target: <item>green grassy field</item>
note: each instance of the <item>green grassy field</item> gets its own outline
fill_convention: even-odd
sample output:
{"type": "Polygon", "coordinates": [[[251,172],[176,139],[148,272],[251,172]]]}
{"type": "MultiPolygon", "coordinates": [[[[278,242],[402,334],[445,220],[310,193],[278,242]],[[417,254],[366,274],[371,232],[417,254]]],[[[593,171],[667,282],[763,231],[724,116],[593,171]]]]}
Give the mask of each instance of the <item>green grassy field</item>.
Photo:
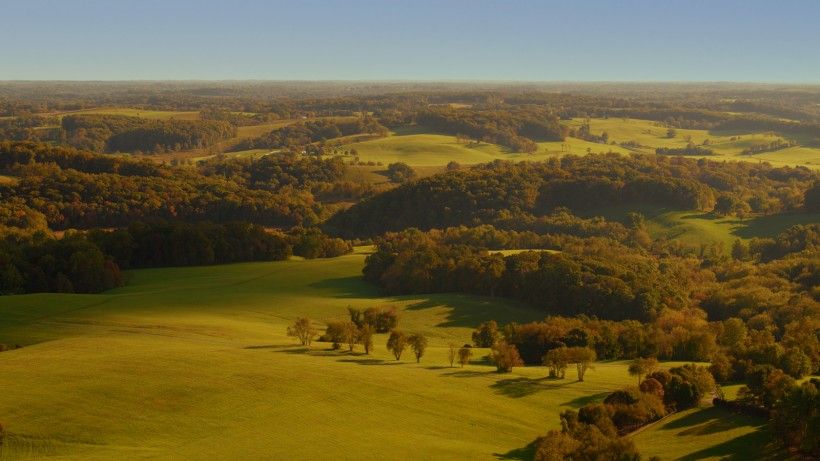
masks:
{"type": "Polygon", "coordinates": [[[677,211],[651,206],[619,206],[592,210],[582,213],[583,217],[601,216],[607,219],[629,223],[629,212],[638,212],[644,215],[648,232],[655,238],[665,238],[678,240],[689,246],[697,246],[701,243],[721,243],[728,250],[736,239],[746,240],[753,238],[773,237],[794,225],[820,222],[820,213],[788,213],[766,216],[754,216],[742,219],[733,216],[721,217],[698,211],[677,211]]]}
{"type": "MultiPolygon", "coordinates": [[[[343,144],[342,149],[357,149],[361,161],[404,162],[412,166],[442,166],[453,160],[463,164],[474,164],[500,159],[517,161],[522,160],[543,160],[547,158],[569,154],[583,155],[589,152],[598,153],[610,151],[625,154],[633,152],[642,153],[653,153],[657,147],[685,147],[690,140],[699,145],[706,139],[711,140],[709,147],[717,154],[709,158],[755,162],[766,161],[776,165],[803,165],[820,169],[820,148],[808,147],[795,147],[748,156],[740,155],[742,150],[754,144],[767,143],[782,138],[776,135],[763,133],[712,133],[706,130],[679,129],[675,138],[666,138],[666,128],[647,120],[611,118],[609,119],[590,119],[591,130],[595,135],[607,130],[610,140],[618,144],[600,144],[570,137],[562,142],[538,142],[538,151],[532,154],[514,153],[498,145],[486,143],[471,145],[457,142],[455,137],[427,132],[422,127],[408,127],[397,130],[387,137],[343,144]],[[636,148],[624,148],[619,143],[636,140],[642,147],[636,148]]],[[[579,126],[584,120],[577,119],[564,122],[570,126],[579,126]]]]}
{"type": "Polygon", "coordinates": [[[145,118],[166,120],[170,119],[185,120],[195,120],[200,118],[199,111],[174,111],[152,110],[133,108],[100,108],[86,109],[59,113],[60,116],[67,115],[120,115],[145,118]]]}
{"type": "MultiPolygon", "coordinates": [[[[715,151],[716,155],[709,158],[724,158],[728,160],[740,160],[753,162],[766,161],[775,165],[803,165],[820,169],[820,147],[793,147],[775,151],[745,156],[740,154],[742,150],[756,144],[768,143],[784,137],[769,133],[747,133],[711,132],[707,130],[677,129],[677,135],[673,138],[666,138],[666,128],[655,122],[636,119],[608,118],[610,119],[590,119],[590,131],[596,135],[606,131],[609,135],[609,140],[618,143],[635,141],[642,146],[633,151],[647,153],[654,153],[655,148],[662,147],[683,148],[690,141],[700,146],[706,138],[711,142],[707,147],[715,151]]],[[[566,123],[571,126],[580,126],[584,120],[576,119],[566,123]]]]}
{"type": "MultiPolygon", "coordinates": [[[[527,455],[527,446],[539,434],[558,425],[558,412],[603,398],[607,392],[635,383],[622,362],[598,364],[584,382],[547,380],[543,367],[517,368],[512,374],[498,375],[478,352],[473,363],[462,369],[446,366],[446,344],[468,342],[471,329],[489,318],[500,322],[537,320],[542,314],[512,303],[453,294],[382,298],[359,277],[364,255],[360,253],[333,259],[133,271],[129,286],[99,295],[35,294],[0,298],[0,342],[23,344],[21,349],[0,353],[0,417],[9,431],[1,459],[48,456],[54,459],[261,459],[404,459],[422,456],[429,459],[515,459],[527,455]],[[407,354],[397,363],[385,352],[385,335],[378,335],[372,356],[331,351],[321,342],[306,350],[284,335],[286,325],[297,316],[308,315],[320,322],[344,318],[347,306],[365,307],[373,304],[401,308],[401,329],[427,333],[431,347],[419,365],[407,354]]],[[[707,449],[719,441],[688,437],[690,451],[707,449]]],[[[661,433],[676,441],[677,434],[661,433]]]]}
{"type": "Polygon", "coordinates": [[[774,446],[772,439],[773,435],[763,419],[737,415],[715,408],[687,410],[670,416],[631,436],[646,457],[657,456],[663,460],[694,461],[699,460],[783,460],[785,454],[774,446]]]}

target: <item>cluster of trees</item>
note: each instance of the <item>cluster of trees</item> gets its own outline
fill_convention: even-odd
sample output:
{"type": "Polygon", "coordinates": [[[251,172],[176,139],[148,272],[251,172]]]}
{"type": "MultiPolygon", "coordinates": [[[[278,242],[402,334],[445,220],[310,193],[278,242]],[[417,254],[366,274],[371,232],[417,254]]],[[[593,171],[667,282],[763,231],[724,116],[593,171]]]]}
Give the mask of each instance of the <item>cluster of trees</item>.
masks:
{"type": "Polygon", "coordinates": [[[571,136],[591,142],[606,144],[609,142],[609,137],[608,132],[604,131],[599,135],[595,135],[591,133],[590,128],[589,120],[588,120],[575,130],[570,131],[570,136],[571,136]]]}
{"type": "Polygon", "coordinates": [[[577,411],[568,410],[560,414],[562,430],[551,430],[536,441],[535,459],[541,461],[614,459],[619,460],[639,460],[640,456],[633,442],[623,436],[643,426],[661,418],[670,412],[695,406],[702,398],[714,389],[714,382],[707,369],[693,365],[686,365],[668,370],[657,370],[648,372],[637,388],[633,387],[611,393],[600,403],[587,404],[577,411]]]}
{"type": "Polygon", "coordinates": [[[532,222],[538,217],[553,213],[557,208],[566,207],[574,211],[591,210],[620,205],[653,205],[685,210],[713,210],[718,195],[725,195],[747,204],[753,213],[768,213],[800,209],[807,192],[817,180],[817,174],[807,168],[773,167],[767,164],[716,162],[704,159],[692,159],[681,156],[622,156],[615,154],[569,156],[536,163],[525,162],[513,163],[500,161],[452,171],[418,180],[363,201],[332,217],[327,224],[329,231],[352,237],[372,236],[412,227],[423,229],[514,221],[532,222]]]}
{"type": "Polygon", "coordinates": [[[326,236],[316,229],[293,229],[288,233],[267,231],[261,226],[240,222],[217,224],[206,222],[190,223],[176,222],[135,222],[125,228],[110,230],[93,230],[86,233],[68,232],[60,239],[48,238],[45,233],[37,233],[32,236],[7,236],[0,243],[0,294],[10,294],[40,292],[62,292],[97,293],[122,285],[124,281],[120,268],[208,265],[237,262],[285,260],[292,254],[309,258],[338,256],[353,250],[348,242],[326,236]]]}
{"type": "Polygon", "coordinates": [[[287,259],[293,252],[292,240],[282,233],[267,232],[263,227],[243,222],[233,222],[222,224],[216,224],[207,222],[189,223],[176,221],[172,222],[131,223],[128,227],[114,230],[91,230],[87,235],[89,240],[101,249],[102,253],[110,255],[121,268],[207,265],[251,261],[270,261],[287,259]]]}
{"type": "Polygon", "coordinates": [[[680,148],[670,148],[660,147],[655,149],[656,155],[666,155],[689,156],[709,156],[714,155],[714,151],[712,149],[696,146],[690,143],[688,146],[680,148]]]}
{"type": "Polygon", "coordinates": [[[401,162],[396,162],[388,165],[386,173],[391,182],[396,183],[404,183],[416,178],[416,172],[408,164],[401,162]]]}
{"type": "Polygon", "coordinates": [[[0,242],[0,295],[35,292],[96,293],[122,285],[124,281],[120,269],[111,257],[106,255],[97,246],[82,235],[67,235],[61,239],[47,238],[41,234],[33,238],[20,239],[8,237],[0,242]]]}
{"type": "MultiPolygon", "coordinates": [[[[155,219],[195,221],[206,220],[221,222],[240,220],[268,226],[287,227],[316,224],[327,212],[308,189],[318,180],[339,178],[338,164],[333,162],[306,162],[273,159],[261,162],[259,168],[248,167],[249,176],[256,175],[260,189],[247,187],[239,177],[243,176],[241,162],[236,164],[237,173],[220,176],[203,167],[203,174],[189,168],[172,167],[37,143],[0,142],[0,172],[17,177],[17,182],[0,185],[0,208],[15,207],[0,215],[19,216],[30,209],[43,215],[51,229],[110,227],[126,226],[132,221],[155,219]]],[[[331,192],[335,183],[323,183],[331,192]]]]}
{"type": "Polygon", "coordinates": [[[741,153],[743,155],[752,155],[760,153],[776,151],[799,145],[797,142],[788,140],[777,139],[768,143],[758,143],[744,149],[741,153]]]}
{"type": "Polygon", "coordinates": [[[364,309],[358,309],[350,307],[348,310],[350,316],[350,320],[358,329],[367,326],[371,327],[376,333],[386,333],[397,328],[399,320],[398,311],[394,308],[386,308],[372,307],[364,309]]]}
{"type": "Polygon", "coordinates": [[[236,136],[236,127],[229,122],[210,120],[159,120],[117,115],[70,115],[62,117],[61,126],[66,144],[72,146],[97,152],[164,152],[206,147],[236,136]]]}
{"type": "Polygon", "coordinates": [[[498,109],[470,110],[453,109],[448,107],[432,107],[416,114],[415,121],[419,124],[436,131],[453,135],[465,135],[477,140],[501,145],[518,152],[534,152],[538,149],[535,141],[561,141],[568,135],[568,129],[560,124],[557,115],[542,108],[529,106],[521,106],[502,110],[498,109]]]}
{"type": "Polygon", "coordinates": [[[277,191],[287,187],[302,188],[314,188],[324,183],[335,183],[342,180],[347,170],[346,166],[340,158],[320,159],[300,156],[288,153],[266,155],[260,158],[239,158],[222,155],[196,163],[198,172],[204,176],[225,178],[250,188],[277,191]]]}
{"type": "Polygon", "coordinates": [[[714,399],[714,406],[730,411],[756,417],[762,417],[770,420],[775,433],[783,447],[791,453],[798,453],[811,459],[820,455],[820,396],[820,380],[813,378],[802,383],[798,383],[780,370],[772,367],[762,367],[757,369],[749,377],[746,387],[741,389],[738,400],[732,401],[719,398],[714,399]]]}
{"type": "Polygon", "coordinates": [[[444,244],[417,230],[412,229],[387,235],[376,240],[377,251],[367,258],[363,272],[366,279],[380,286],[388,294],[399,294],[458,291],[491,296],[498,295],[517,299],[555,314],[574,315],[587,314],[609,319],[647,319],[656,314],[664,307],[682,307],[688,295],[688,286],[678,280],[679,272],[692,264],[670,257],[667,265],[661,265],[657,259],[610,240],[585,239],[585,246],[556,253],[531,251],[505,256],[460,244],[444,244]]]}
{"type": "Polygon", "coordinates": [[[541,321],[522,324],[511,323],[500,329],[495,322],[487,322],[479,326],[473,336],[474,345],[481,347],[491,347],[501,341],[516,347],[526,365],[548,365],[551,369],[551,374],[563,375],[563,370],[557,365],[579,363],[576,358],[587,358],[587,363],[599,359],[632,359],[649,356],[669,360],[685,360],[708,361],[714,357],[718,349],[715,330],[720,326],[707,324],[703,312],[695,309],[689,309],[683,312],[666,309],[652,322],[602,320],[586,317],[572,317],[550,316],[541,321]]]}
{"type": "Polygon", "coordinates": [[[53,127],[60,125],[56,118],[39,115],[25,115],[23,116],[8,118],[0,118],[0,140],[23,141],[55,141],[59,140],[59,129],[53,127]]]}
{"type": "Polygon", "coordinates": [[[313,120],[289,125],[273,130],[265,135],[255,138],[245,140],[232,147],[234,151],[253,149],[299,149],[313,143],[325,141],[339,137],[360,134],[386,135],[389,131],[373,117],[369,116],[362,117],[313,120]]]}
{"type": "MultiPolygon", "coordinates": [[[[398,328],[398,315],[394,309],[369,308],[364,310],[348,308],[351,320],[328,322],[324,333],[319,337],[320,341],[332,343],[332,348],[336,350],[346,346],[349,352],[353,352],[357,345],[362,345],[366,355],[370,353],[374,346],[374,334],[390,332],[385,348],[398,360],[409,347],[418,363],[424,355],[428,344],[427,336],[419,333],[408,334],[398,328]]],[[[293,324],[287,328],[287,334],[297,338],[303,346],[309,346],[318,332],[309,318],[297,318],[293,324]]]]}

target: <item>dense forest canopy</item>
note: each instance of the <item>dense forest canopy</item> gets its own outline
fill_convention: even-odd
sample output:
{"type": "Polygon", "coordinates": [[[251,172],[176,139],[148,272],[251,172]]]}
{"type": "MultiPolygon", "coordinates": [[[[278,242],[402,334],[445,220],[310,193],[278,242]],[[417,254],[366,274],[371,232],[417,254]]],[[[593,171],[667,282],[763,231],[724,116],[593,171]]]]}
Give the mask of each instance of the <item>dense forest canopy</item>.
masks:
{"type": "Polygon", "coordinates": [[[498,224],[508,222],[522,231],[527,224],[562,207],[576,212],[620,205],[652,204],[672,209],[734,212],[746,210],[769,213],[802,208],[806,193],[819,177],[808,168],[776,168],[766,164],[730,163],[691,159],[609,154],[605,155],[569,156],[540,163],[528,162],[516,163],[496,162],[422,179],[376,196],[332,217],[327,224],[327,230],[348,236],[372,236],[409,227],[425,229],[483,223],[498,224]]]}

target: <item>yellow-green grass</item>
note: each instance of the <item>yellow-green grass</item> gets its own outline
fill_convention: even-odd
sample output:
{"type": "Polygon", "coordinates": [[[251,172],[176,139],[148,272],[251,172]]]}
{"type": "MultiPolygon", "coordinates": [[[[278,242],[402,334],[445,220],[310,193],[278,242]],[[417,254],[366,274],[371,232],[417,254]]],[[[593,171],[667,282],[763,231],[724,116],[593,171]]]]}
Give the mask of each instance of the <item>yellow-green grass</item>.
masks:
{"type": "Polygon", "coordinates": [[[587,383],[545,381],[543,368],[523,369],[511,375],[497,375],[476,356],[477,364],[454,370],[445,366],[447,342],[467,343],[471,327],[486,319],[527,321],[542,317],[539,313],[513,304],[459,295],[446,295],[381,298],[359,276],[364,256],[360,253],[330,260],[294,261],[209,267],[134,271],[129,286],[101,295],[41,294],[0,298],[0,337],[3,342],[27,345],[21,349],[0,354],[0,414],[10,433],[2,455],[9,460],[30,454],[89,459],[186,458],[361,459],[405,458],[422,453],[432,458],[485,458],[524,446],[547,427],[556,427],[558,410],[572,407],[632,381],[622,364],[604,364],[588,376],[587,383]],[[409,353],[396,365],[384,349],[385,335],[378,335],[373,356],[330,352],[324,343],[305,351],[284,335],[285,327],[295,316],[308,315],[320,321],[343,317],[347,306],[391,305],[402,309],[402,328],[429,334],[431,347],[421,364],[413,364],[409,353]]]}
{"type": "Polygon", "coordinates": [[[119,115],[144,118],[168,120],[168,119],[187,120],[195,120],[200,118],[200,111],[170,111],[120,107],[116,108],[105,108],[100,108],[84,109],[75,111],[63,112],[58,114],[59,116],[70,115],[119,115]]]}
{"type": "MultiPolygon", "coordinates": [[[[367,248],[356,253],[336,259],[243,264],[209,267],[141,270],[130,272],[130,285],[101,295],[42,294],[0,297],[0,342],[24,344],[21,349],[0,353],[0,417],[9,430],[2,459],[49,456],[59,459],[261,459],[486,459],[524,454],[529,443],[546,429],[559,427],[558,412],[602,399],[608,392],[634,383],[623,362],[599,363],[581,384],[570,371],[566,380],[547,380],[544,367],[519,368],[501,376],[483,359],[488,351],[479,349],[472,363],[462,369],[447,366],[447,343],[468,343],[471,329],[487,319],[522,322],[541,318],[541,312],[498,300],[451,294],[383,298],[359,276],[367,248]],[[378,305],[401,309],[401,329],[426,333],[431,347],[418,365],[409,352],[397,363],[385,350],[386,335],[378,335],[373,355],[330,351],[322,342],[305,350],[285,335],[285,327],[297,316],[310,316],[319,322],[344,318],[347,306],[364,307],[378,305]]],[[[708,449],[694,438],[684,450],[708,449]]]]}
{"type": "Polygon", "coordinates": [[[457,142],[455,137],[437,134],[422,133],[396,134],[386,137],[348,144],[341,146],[342,150],[355,149],[361,162],[373,161],[387,163],[403,162],[413,166],[441,166],[453,161],[465,164],[471,164],[487,162],[500,158],[505,158],[516,155],[507,153],[497,145],[485,143],[472,147],[465,144],[457,142]]]}
{"type": "MultiPolygon", "coordinates": [[[[674,138],[666,138],[667,128],[656,122],[647,120],[614,118],[604,119],[590,119],[590,129],[592,133],[598,135],[605,131],[609,134],[609,139],[619,144],[623,142],[636,141],[643,147],[631,149],[636,152],[653,153],[657,147],[679,148],[686,147],[689,141],[701,145],[707,138],[711,143],[706,147],[713,150],[716,155],[708,157],[714,159],[722,157],[728,159],[754,162],[766,161],[775,165],[803,165],[820,169],[820,147],[795,147],[752,155],[740,155],[743,150],[754,145],[786,139],[773,133],[731,132],[713,132],[708,130],[688,129],[676,129],[677,133],[674,138]]],[[[565,123],[570,126],[580,126],[585,120],[575,119],[565,123]]]]}
{"type": "Polygon", "coordinates": [[[704,408],[687,410],[673,415],[633,435],[632,438],[646,457],[657,456],[663,460],[721,460],[725,459],[742,460],[781,460],[786,458],[786,453],[778,449],[773,442],[773,436],[764,419],[734,414],[717,408],[704,408]]]}
{"type": "Polygon", "coordinates": [[[628,222],[628,212],[639,212],[644,215],[648,232],[655,238],[665,238],[678,240],[687,245],[696,247],[703,243],[719,243],[728,251],[734,241],[738,239],[745,240],[756,237],[773,237],[794,225],[820,222],[820,213],[788,213],[766,216],[754,216],[743,219],[735,217],[721,217],[700,211],[681,211],[649,206],[619,206],[602,209],[597,209],[582,214],[586,216],[602,216],[608,219],[628,222]]]}
{"type": "Polygon", "coordinates": [[[489,162],[494,160],[531,161],[538,161],[557,156],[569,154],[583,155],[589,152],[597,153],[610,151],[622,153],[627,153],[631,151],[620,147],[593,143],[569,137],[563,142],[546,142],[538,143],[538,150],[534,153],[517,153],[496,144],[482,142],[477,144],[469,144],[459,141],[453,136],[425,132],[423,127],[411,127],[398,130],[385,137],[344,144],[339,148],[343,150],[355,149],[361,162],[373,161],[386,163],[403,162],[415,167],[444,166],[452,160],[465,165],[489,162]]]}

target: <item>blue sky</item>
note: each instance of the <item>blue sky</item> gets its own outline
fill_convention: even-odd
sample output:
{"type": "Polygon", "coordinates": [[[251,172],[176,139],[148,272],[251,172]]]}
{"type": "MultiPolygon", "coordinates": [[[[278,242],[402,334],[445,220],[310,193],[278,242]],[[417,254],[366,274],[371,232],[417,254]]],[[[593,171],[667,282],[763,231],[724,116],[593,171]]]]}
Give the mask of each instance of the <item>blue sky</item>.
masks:
{"type": "Polygon", "coordinates": [[[447,0],[379,1],[129,0],[0,0],[0,80],[29,79],[43,80],[220,79],[345,80],[690,81],[820,82],[820,0],[709,0],[515,1],[447,0]]]}

